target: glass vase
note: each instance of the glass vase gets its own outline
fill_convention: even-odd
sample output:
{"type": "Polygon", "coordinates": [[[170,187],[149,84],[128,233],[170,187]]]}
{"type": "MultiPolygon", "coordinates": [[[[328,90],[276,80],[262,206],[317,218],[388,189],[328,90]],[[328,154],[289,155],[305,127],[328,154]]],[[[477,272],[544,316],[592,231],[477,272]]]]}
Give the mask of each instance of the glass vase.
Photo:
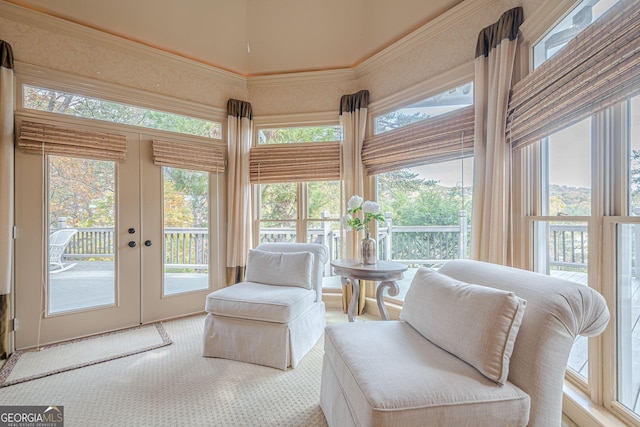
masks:
{"type": "Polygon", "coordinates": [[[367,265],[376,264],[377,260],[377,245],[376,240],[372,238],[367,231],[364,238],[361,242],[361,264],[367,265]]]}

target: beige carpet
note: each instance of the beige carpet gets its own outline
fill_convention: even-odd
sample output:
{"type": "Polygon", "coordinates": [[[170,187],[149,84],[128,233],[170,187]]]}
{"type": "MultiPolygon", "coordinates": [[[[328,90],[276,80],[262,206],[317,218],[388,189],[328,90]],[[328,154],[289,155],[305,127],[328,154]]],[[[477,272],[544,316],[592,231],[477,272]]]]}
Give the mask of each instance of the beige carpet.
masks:
{"type": "MultiPolygon", "coordinates": [[[[226,426],[327,426],[319,404],[320,382],[323,351],[322,338],[295,369],[281,370],[221,359],[203,358],[201,354],[204,316],[195,316],[162,323],[174,345],[83,368],[0,389],[0,401],[2,405],[53,405],[64,406],[65,426],[226,426]]],[[[327,321],[345,321],[341,313],[327,321]]]]}
{"type": "Polygon", "coordinates": [[[68,371],[101,363],[155,349],[171,344],[172,342],[161,323],[155,323],[70,341],[43,347],[36,349],[14,352],[0,370],[0,388],[53,375],[68,371]]]}

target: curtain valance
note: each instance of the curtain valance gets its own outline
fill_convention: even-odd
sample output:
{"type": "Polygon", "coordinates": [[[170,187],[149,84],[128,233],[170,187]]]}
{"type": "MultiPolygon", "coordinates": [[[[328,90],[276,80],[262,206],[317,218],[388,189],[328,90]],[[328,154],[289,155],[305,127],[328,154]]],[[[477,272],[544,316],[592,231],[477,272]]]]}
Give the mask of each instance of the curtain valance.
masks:
{"type": "Polygon", "coordinates": [[[204,171],[215,173],[224,173],[226,164],[225,155],[225,147],[209,144],[183,143],[154,140],[152,144],[153,150],[154,164],[161,166],[167,166],[193,170],[204,171]]]}
{"type": "Polygon", "coordinates": [[[391,131],[377,135],[364,141],[362,152],[362,159],[369,175],[373,175],[394,170],[436,162],[461,158],[473,155],[474,125],[474,107],[470,106],[431,118],[391,131]]]}
{"type": "Polygon", "coordinates": [[[346,112],[350,113],[360,109],[364,109],[368,108],[369,100],[369,95],[370,95],[368,90],[362,90],[353,94],[343,95],[340,101],[340,115],[346,112]]]}
{"type": "Polygon", "coordinates": [[[26,152],[41,154],[47,154],[86,158],[100,160],[125,161],[127,148],[125,135],[88,131],[82,131],[61,126],[29,121],[23,121],[20,130],[20,135],[17,142],[18,148],[26,152]]]}
{"type": "Polygon", "coordinates": [[[251,184],[263,183],[340,180],[340,159],[341,147],[339,142],[311,142],[309,143],[297,143],[264,145],[252,148],[250,155],[250,168],[251,184]]]}
{"type": "Polygon", "coordinates": [[[14,58],[12,48],[10,44],[3,40],[0,40],[0,66],[9,69],[14,70],[14,58]]]}
{"type": "Polygon", "coordinates": [[[252,107],[249,102],[233,99],[229,99],[227,103],[227,115],[233,117],[240,119],[241,118],[247,118],[252,121],[252,107]]]}
{"type": "Polygon", "coordinates": [[[508,109],[508,120],[506,130],[507,139],[516,148],[536,141],[640,93],[640,11],[635,0],[622,0],[597,21],[593,23],[567,44],[562,50],[516,84],[513,88],[508,109]]]}

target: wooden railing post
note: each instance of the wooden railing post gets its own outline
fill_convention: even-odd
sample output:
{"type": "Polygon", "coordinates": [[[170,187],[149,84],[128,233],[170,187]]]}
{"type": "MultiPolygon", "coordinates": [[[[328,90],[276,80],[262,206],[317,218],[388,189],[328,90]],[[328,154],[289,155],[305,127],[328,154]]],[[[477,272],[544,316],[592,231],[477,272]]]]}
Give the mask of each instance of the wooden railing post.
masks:
{"type": "Polygon", "coordinates": [[[392,212],[385,212],[385,222],[387,226],[387,234],[385,243],[386,261],[392,261],[392,252],[391,254],[392,248],[392,212]]]}
{"type": "MultiPolygon", "coordinates": [[[[333,252],[333,233],[331,227],[331,222],[326,220],[330,218],[330,212],[325,210],[321,212],[320,216],[322,220],[322,241],[320,242],[326,245],[328,249],[330,261],[332,260],[333,252]]],[[[325,267],[324,276],[326,277],[331,275],[331,266],[330,262],[326,262],[325,267]]]]}
{"type": "Polygon", "coordinates": [[[466,210],[459,210],[458,217],[459,224],[460,230],[459,235],[459,239],[458,256],[460,260],[466,258],[467,234],[467,215],[466,210]]]}

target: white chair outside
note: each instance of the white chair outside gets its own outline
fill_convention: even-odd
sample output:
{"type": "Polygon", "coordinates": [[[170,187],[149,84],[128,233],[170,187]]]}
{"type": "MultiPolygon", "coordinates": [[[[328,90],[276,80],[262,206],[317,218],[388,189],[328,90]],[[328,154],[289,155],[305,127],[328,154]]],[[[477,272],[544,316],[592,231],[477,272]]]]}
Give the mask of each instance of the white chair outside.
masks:
{"type": "Polygon", "coordinates": [[[73,236],[77,233],[77,229],[61,229],[51,234],[49,238],[49,262],[50,266],[55,266],[56,268],[51,270],[50,273],[55,273],[63,271],[73,267],[77,264],[64,265],[63,256],[73,236]]]}

